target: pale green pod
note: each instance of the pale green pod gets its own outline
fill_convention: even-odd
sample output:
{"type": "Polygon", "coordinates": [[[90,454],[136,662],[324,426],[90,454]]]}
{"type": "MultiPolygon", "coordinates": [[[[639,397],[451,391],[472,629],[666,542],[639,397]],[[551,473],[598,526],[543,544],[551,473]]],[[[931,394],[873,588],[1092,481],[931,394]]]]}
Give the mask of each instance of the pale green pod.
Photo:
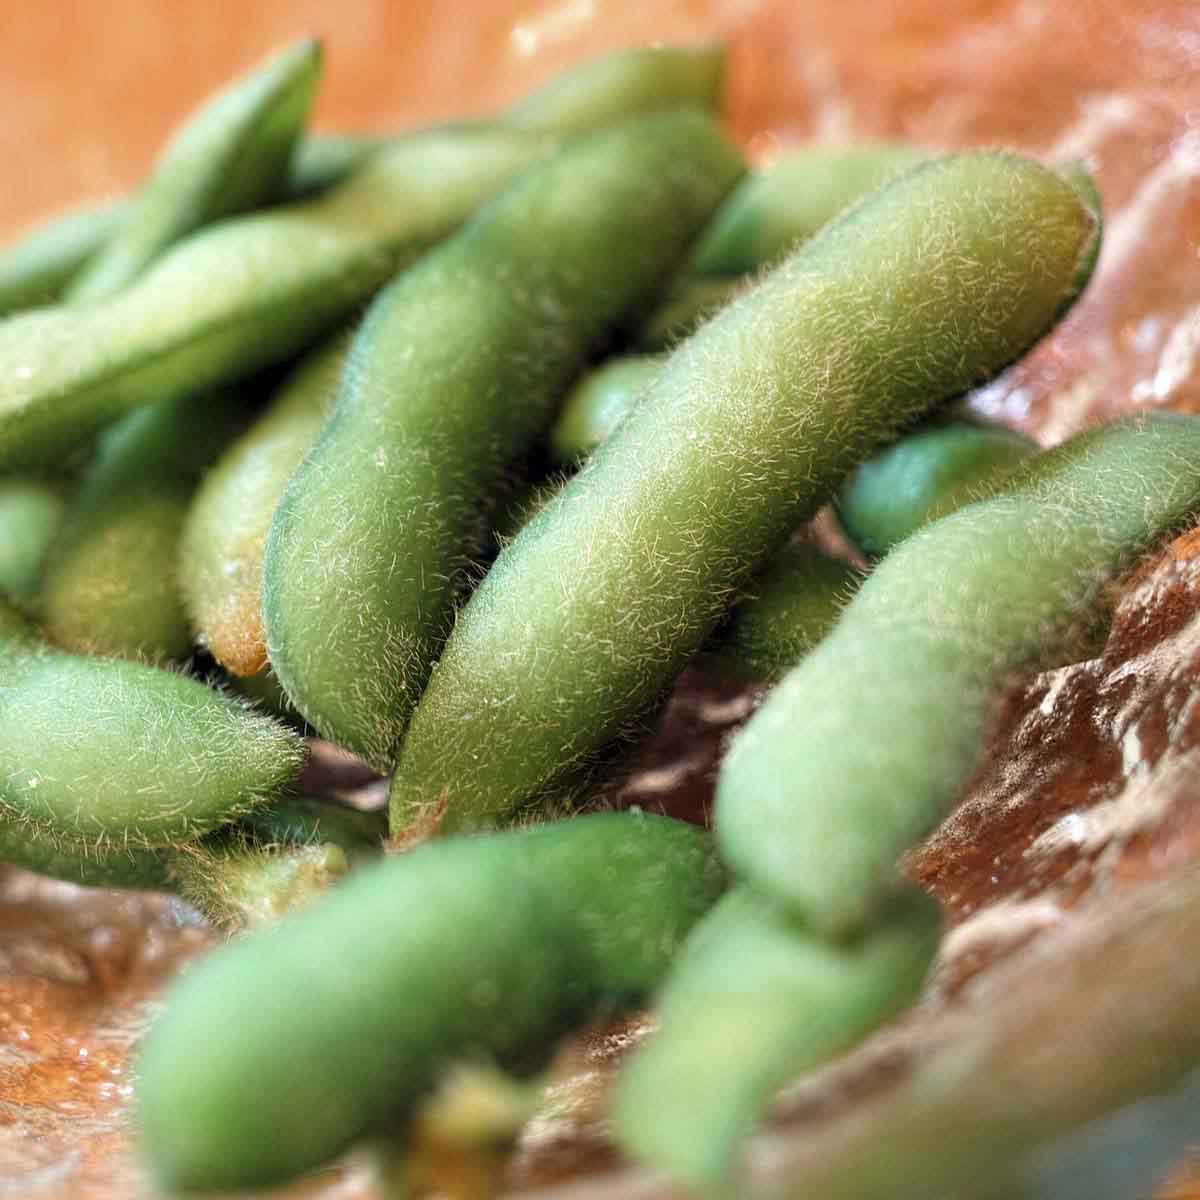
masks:
{"type": "Polygon", "coordinates": [[[322,55],[319,42],[306,39],[276,54],[258,68],[212,97],[179,128],[117,229],[67,287],[66,297],[72,302],[102,300],[126,286],[171,245],[198,228],[220,218],[255,207],[274,197],[283,187],[294,148],[306,122],[320,74],[322,55]]]}
{"type": "Polygon", "coordinates": [[[827,500],[850,468],[917,418],[1006,366],[1047,332],[1087,282],[1100,241],[1095,197],[1029,160],[1002,153],[968,153],[926,163],[856,205],[677,349],[614,436],[504,550],[461,612],[406,735],[392,789],[393,834],[437,802],[445,830],[505,821],[562,775],[576,770],[656,704],[683,664],[699,650],[751,573],[827,500]]]}
{"type": "Polygon", "coordinates": [[[232,389],[203,399],[188,397],[153,405],[130,414],[102,436],[96,453],[71,501],[48,552],[38,611],[48,637],[66,650],[156,661],[187,656],[193,644],[178,575],[179,544],[188,507],[202,473],[246,420],[247,397],[232,389]]]}
{"type": "Polygon", "coordinates": [[[911,432],[855,469],[845,480],[836,497],[836,512],[845,533],[864,554],[880,556],[920,527],[995,489],[989,485],[1037,452],[1036,442],[1006,427],[961,419],[933,423],[911,432]]]}
{"type": "Polygon", "coordinates": [[[716,815],[719,840],[727,859],[746,881],[794,909],[814,930],[835,936],[867,927],[888,889],[896,885],[896,859],[930,831],[950,808],[980,752],[988,717],[1013,674],[1056,665],[1092,633],[1113,576],[1200,512],[1200,418],[1158,414],[1097,427],[1030,461],[999,482],[1000,491],[927,526],[896,546],[857,593],[832,633],[779,685],[735,739],[720,771],[716,815]]]}
{"type": "Polygon", "coordinates": [[[262,565],[267,533],[286,484],[312,445],[333,404],[351,338],[342,333],[309,353],[289,376],[258,420],[225,450],[196,493],[188,511],[180,544],[179,574],[186,608],[199,641],[227,669],[238,676],[254,676],[267,668],[267,650],[262,618],[262,565]]]}
{"type": "Polygon", "coordinates": [[[676,107],[719,108],[728,54],[722,45],[692,47],[666,46],[636,47],[599,56],[568,69],[505,111],[504,121],[511,126],[567,134],[586,133],[646,113],[676,107]]]}
{"type": "Polygon", "coordinates": [[[643,998],[658,985],[682,940],[725,886],[705,832],[678,822],[640,814],[602,814],[487,838],[463,838],[427,845],[352,875],[304,913],[225,947],[180,980],[142,1047],[137,1075],[142,1148],[164,1190],[213,1191],[272,1185],[320,1165],[366,1135],[385,1129],[394,1135],[453,1063],[480,1058],[513,1068],[545,1054],[565,1031],[643,998]]]}
{"type": "Polygon", "coordinates": [[[621,1069],[612,1110],[616,1142],[627,1153],[706,1196],[738,1197],[735,1176],[738,1154],[778,1087],[854,1046],[868,1033],[910,1005],[918,994],[939,943],[941,922],[938,904],[913,887],[897,898],[857,940],[829,943],[743,887],[727,894],[694,930],[672,968],[656,1006],[659,1026],[621,1069]]]}
{"type": "Polygon", "coordinates": [[[387,771],[464,589],[469,555],[486,531],[486,500],[506,467],[527,452],[549,422],[564,389],[600,337],[649,295],[682,255],[692,235],[743,170],[740,158],[709,119],[689,109],[644,117],[581,139],[523,176],[464,229],[400,277],[374,302],[356,338],[332,416],[289,484],[272,523],[264,563],[263,609],[270,661],[291,702],[320,733],[387,771]]]}
{"type": "Polygon", "coordinates": [[[671,348],[678,342],[691,334],[702,324],[752,286],[753,280],[746,278],[707,278],[684,274],[671,283],[660,302],[637,329],[636,348],[643,353],[657,353],[671,348]]]}
{"type": "Polygon", "coordinates": [[[46,553],[61,523],[66,503],[67,489],[62,481],[41,476],[16,476],[0,479],[0,592],[23,604],[31,603],[38,593],[46,553]]]}
{"type": "Polygon", "coordinates": [[[378,135],[324,133],[310,135],[299,140],[295,148],[283,188],[283,197],[290,200],[302,199],[323,191],[341,182],[351,174],[365,165],[372,157],[397,139],[378,135]]]}
{"type": "Polygon", "coordinates": [[[46,646],[14,611],[0,604],[0,820],[25,825],[69,849],[84,845],[94,857],[116,850],[177,845],[227,823],[282,792],[298,774],[303,758],[302,740],[286,728],[185,676],[132,662],[71,655],[46,646]]]}
{"type": "Polygon", "coordinates": [[[311,200],[227,220],[196,233],[164,254],[146,273],[103,305],[63,306],[31,312],[0,323],[0,466],[55,464],[110,422],[139,405],[197,394],[295,354],[348,315],[404,262],[451,231],[513,175],[553,147],[551,137],[514,130],[473,129],[414,135],[375,156],[343,184],[311,200]]]}
{"type": "Polygon", "coordinates": [[[550,431],[549,446],[552,457],[560,465],[575,465],[581,462],[608,439],[619,423],[633,407],[644,388],[661,370],[663,359],[653,356],[627,356],[607,360],[585,373],[568,394],[550,431]]]}
{"type": "Polygon", "coordinates": [[[827,222],[852,203],[930,157],[930,151],[906,144],[864,144],[848,146],[822,146],[788,148],[771,165],[750,174],[722,205],[699,238],[689,257],[687,271],[694,276],[737,276],[773,264],[801,242],[817,233],[827,222]]]}
{"type": "Polygon", "coordinates": [[[119,201],[70,211],[37,225],[0,252],[0,316],[51,303],[60,298],[63,289],[95,252],[118,231],[129,212],[129,202],[119,201]]]}

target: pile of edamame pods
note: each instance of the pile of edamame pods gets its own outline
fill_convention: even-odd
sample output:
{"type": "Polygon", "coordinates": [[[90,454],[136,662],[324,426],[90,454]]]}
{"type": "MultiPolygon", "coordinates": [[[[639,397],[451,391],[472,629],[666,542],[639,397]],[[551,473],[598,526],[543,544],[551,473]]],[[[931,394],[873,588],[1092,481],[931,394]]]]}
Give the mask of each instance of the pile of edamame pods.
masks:
{"type": "Polygon", "coordinates": [[[1158,414],[1093,428],[1049,451],[949,407],[1043,338],[1086,286],[1100,243],[1100,202],[1085,172],[996,151],[944,155],[901,145],[797,150],[752,171],[718,127],[724,58],[719,47],[635,49],[588,62],[492,116],[372,140],[305,133],[322,52],[307,41],[286,49],[197,110],[128,202],[50,222],[0,257],[0,797],[0,859],[84,884],[174,889],[226,927],[265,924],[212,954],[173,989],[139,1056],[138,1119],[150,1168],[168,1190],[241,1189],[283,1182],[366,1140],[411,1147],[416,1113],[456,1065],[482,1062],[518,1076],[539,1071],[563,1033],[652,1000],[662,1025],[627,1062],[612,1102],[614,1136],[623,1149],[705,1195],[736,1194],[738,1152],[780,1083],[853,1044],[916,997],[939,940],[937,905],[900,877],[896,860],[940,821],[977,758],[991,707],[1012,677],[1088,653],[1102,635],[1111,579],[1200,512],[1200,419],[1158,414]],[[682,667],[692,662],[772,686],[720,766],[714,832],[638,812],[599,812],[682,667]],[[389,814],[357,812],[296,791],[308,731],[343,746],[392,779],[389,814]],[[804,539],[805,523],[831,501],[860,557],[851,566],[804,539]]]}

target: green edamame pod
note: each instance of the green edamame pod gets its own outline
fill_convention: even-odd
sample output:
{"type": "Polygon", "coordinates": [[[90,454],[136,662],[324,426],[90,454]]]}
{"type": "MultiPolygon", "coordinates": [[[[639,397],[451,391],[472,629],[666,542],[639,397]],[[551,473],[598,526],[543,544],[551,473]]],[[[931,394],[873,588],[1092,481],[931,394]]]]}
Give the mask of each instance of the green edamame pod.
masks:
{"type": "Polygon", "coordinates": [[[291,200],[302,199],[323,191],[341,182],[352,173],[366,164],[370,158],[396,140],[381,136],[344,134],[311,134],[297,142],[283,188],[284,198],[291,200]]]}
{"type": "Polygon", "coordinates": [[[309,905],[350,872],[350,863],[342,847],[326,843],[261,846],[240,842],[236,837],[187,847],[170,854],[171,887],[213,925],[230,933],[272,924],[309,905]]]}
{"type": "Polygon", "coordinates": [[[845,532],[864,553],[875,556],[886,554],[893,546],[920,527],[988,492],[987,480],[1010,471],[1038,451],[1037,443],[1019,433],[1001,426],[960,419],[932,424],[909,433],[855,469],[843,484],[836,498],[836,511],[845,532]]]}
{"type": "Polygon", "coordinates": [[[387,835],[387,818],[382,812],[357,810],[341,804],[308,796],[291,796],[277,802],[254,809],[240,820],[239,827],[255,844],[267,846],[301,846],[322,843],[338,846],[351,858],[380,852],[387,835]]]}
{"type": "Polygon", "coordinates": [[[605,814],[487,838],[456,839],[426,846],[357,873],[307,910],[272,929],[225,947],[178,984],[142,1048],[138,1076],[143,1145],[159,1183],[169,1189],[215,1190],[270,1185],[322,1163],[374,1128],[404,1118],[452,1062],[485,1056],[509,1065],[540,1049],[614,999],[644,995],[660,981],[675,950],[724,885],[706,833],[678,822],[637,814],[605,814]]]}
{"type": "Polygon", "coordinates": [[[661,370],[663,361],[659,356],[623,356],[608,360],[586,373],[569,393],[550,431],[549,444],[552,457],[561,465],[579,464],[609,438],[614,429],[630,410],[645,387],[661,370]]]}
{"type": "Polygon", "coordinates": [[[470,828],[506,819],[562,774],[578,767],[655,703],[680,668],[701,646],[751,572],[827,499],[850,468],[909,422],[1008,364],[1047,331],[1084,285],[1098,249],[1099,223],[1093,200],[1049,170],[1007,153],[970,153],[924,164],[853,208],[677,349],[616,434],[505,549],[460,614],[407,733],[391,792],[393,835],[429,804],[441,803],[443,829],[470,828]]]}
{"type": "Polygon", "coordinates": [[[171,249],[141,277],[105,304],[43,309],[0,322],[0,462],[3,466],[55,463],[111,421],[139,405],[196,394],[293,355],[344,318],[405,261],[452,230],[514,174],[552,148],[552,138],[513,130],[472,129],[414,135],[379,153],[341,185],[315,199],[225,221],[201,231],[171,249]]]}
{"type": "Polygon", "coordinates": [[[52,835],[6,815],[0,815],[0,862],[84,886],[115,888],[134,888],[166,891],[171,889],[171,875],[162,851],[121,846],[98,848],[52,835]]]}
{"type": "Polygon", "coordinates": [[[128,202],[116,202],[67,212],[36,227],[0,252],[0,316],[53,302],[60,297],[62,290],[97,249],[114,235],[128,215],[128,202]]]}
{"type": "Polygon", "coordinates": [[[786,150],[772,165],[750,174],[717,211],[690,254],[687,271],[694,276],[737,276],[776,262],[800,241],[811,237],[847,206],[930,157],[929,151],[904,144],[867,144],[844,147],[818,146],[786,150]]]}
{"type": "Polygon", "coordinates": [[[284,727],[183,676],[135,663],[70,655],[44,645],[15,611],[0,603],[0,819],[25,825],[70,849],[83,843],[97,856],[114,849],[175,845],[225,824],[283,791],[298,772],[304,755],[301,740],[284,727]]]}
{"type": "Polygon", "coordinates": [[[644,353],[655,353],[672,348],[677,342],[690,335],[704,322],[752,286],[753,281],[747,278],[704,278],[684,274],[673,282],[658,305],[639,327],[636,340],[638,349],[644,353]]]}
{"type": "Polygon", "coordinates": [[[1014,672],[1054,665],[1094,623],[1096,607],[1113,575],[1200,511],[1200,419],[1158,415],[1092,429],[1033,459],[1002,481],[1000,494],[946,516],[895,546],[856,595],[832,634],[774,691],[735,740],[718,777],[717,829],[725,857],[753,886],[789,905],[817,931],[838,935],[862,927],[895,877],[895,860],[943,818],[977,756],[990,710],[1014,672]]]}
{"type": "Polygon", "coordinates": [[[133,412],[103,435],[95,457],[72,500],[47,557],[39,609],[48,638],[66,650],[156,661],[187,656],[193,644],[178,576],[179,543],[189,502],[201,475],[246,418],[246,397],[231,389],[202,400],[187,396],[133,412]]]}
{"type": "Polygon", "coordinates": [[[690,48],[674,46],[638,47],[602,55],[570,68],[507,110],[503,117],[513,127],[574,134],[591,132],[638,115],[676,107],[718,108],[726,67],[726,50],[720,45],[690,48]]]}
{"type": "Polygon", "coordinates": [[[774,1092],[789,1080],[846,1050],[914,1001],[938,946],[941,921],[937,904],[913,887],[899,897],[858,940],[843,944],[826,942],[743,887],[725,896],[693,932],[669,974],[657,1006],[661,1024],[621,1071],[614,1106],[615,1138],[625,1151],[708,1195],[736,1195],[731,1181],[738,1150],[761,1118],[774,1092]]]}
{"type": "Polygon", "coordinates": [[[40,583],[45,555],[60,525],[66,504],[64,484],[59,480],[35,476],[20,476],[0,479],[0,592],[25,605],[35,599],[40,583]]]}
{"type": "Polygon", "coordinates": [[[333,403],[351,338],[344,333],[310,352],[284,383],[268,408],[247,432],[231,444],[201,484],[188,511],[180,544],[180,577],[186,606],[199,640],[221,664],[236,675],[251,676],[265,670],[268,661],[262,618],[262,562],[269,525],[289,479],[309,451],[333,403]]]}
{"type": "Polygon", "coordinates": [[[750,681],[777,682],[828,634],[865,576],[845,561],[835,559],[808,544],[790,543],[776,553],[703,648],[706,663],[750,681]]]}
{"type": "Polygon", "coordinates": [[[179,129],[117,230],[70,283],[66,295],[70,301],[96,301],[112,295],[138,276],[168,247],[201,226],[225,216],[258,206],[281,190],[297,139],[305,125],[320,73],[322,56],[320,43],[308,39],[286,49],[209,100],[179,129]]]}
{"type": "Polygon", "coordinates": [[[457,235],[396,280],[373,304],[356,338],[332,416],[289,484],[272,523],[264,563],[263,609],[270,661],[292,703],[318,731],[386,771],[450,623],[471,547],[485,533],[487,492],[547,424],[567,382],[601,334],[654,289],[741,170],[740,158],[710,120],[690,110],[645,117],[582,139],[525,175],[457,235]]]}

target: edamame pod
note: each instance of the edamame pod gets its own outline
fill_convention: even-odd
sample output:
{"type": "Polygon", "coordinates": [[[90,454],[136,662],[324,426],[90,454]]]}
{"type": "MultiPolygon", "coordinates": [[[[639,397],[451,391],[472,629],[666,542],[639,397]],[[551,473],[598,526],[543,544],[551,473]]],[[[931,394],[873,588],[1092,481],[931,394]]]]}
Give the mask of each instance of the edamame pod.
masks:
{"type": "Polygon", "coordinates": [[[284,727],[181,675],[134,663],[69,655],[44,645],[14,610],[0,606],[0,820],[21,824],[70,848],[85,844],[96,857],[112,850],[176,845],[232,821],[251,808],[281,793],[298,773],[304,755],[301,739],[284,727]]]}
{"type": "Polygon", "coordinates": [[[582,139],[522,177],[463,230],[390,285],[373,304],[356,338],[331,418],[289,484],[272,523],[264,563],[263,609],[270,661],[292,703],[318,731],[386,771],[450,624],[472,545],[486,531],[485,501],[506,465],[520,457],[548,423],[562,391],[596,340],[659,284],[741,169],[741,160],[710,120],[690,110],[645,117],[582,139]]]}
{"type": "Polygon", "coordinates": [[[186,397],[147,407],[129,415],[102,436],[97,453],[74,497],[48,554],[40,600],[40,613],[48,638],[66,650],[156,661],[187,656],[193,644],[178,577],[179,544],[189,501],[202,473],[246,419],[246,397],[231,389],[202,400],[186,397]]]}
{"type": "Polygon", "coordinates": [[[310,135],[301,139],[295,148],[283,189],[283,197],[290,200],[302,199],[326,190],[339,183],[366,164],[370,158],[396,140],[381,136],[327,133],[310,135]]]}
{"type": "Polygon", "coordinates": [[[7,864],[83,886],[114,888],[134,888],[166,891],[171,889],[171,876],[164,854],[160,851],[122,846],[98,848],[49,834],[24,822],[0,814],[0,864],[7,864]]]}
{"type": "Polygon", "coordinates": [[[276,927],[227,946],[181,980],[143,1045],[138,1074],[143,1145],[159,1184],[170,1190],[214,1190],[270,1185],[320,1164],[372,1129],[406,1116],[452,1061],[484,1056],[508,1065],[545,1046],[612,1000],[641,996],[656,986],[683,937],[724,886],[705,833],[679,822],[637,814],[605,814],[487,838],[458,839],[429,845],[357,873],[307,910],[276,927]]]}
{"type": "Polygon", "coordinates": [[[573,134],[590,132],[641,114],[677,107],[719,108],[726,65],[726,50],[720,45],[690,48],[673,46],[638,47],[599,56],[569,69],[508,109],[503,119],[513,127],[573,134]]]}
{"type": "Polygon", "coordinates": [[[446,830],[484,826],[508,818],[561,774],[579,767],[655,702],[687,659],[697,651],[756,567],[826,500],[852,466],[914,419],[1002,368],[1042,336],[1074,299],[1090,274],[1100,240],[1095,198],[1045,168],[1008,153],[968,153],[923,164],[854,207],[678,348],[615,435],[506,548],[463,609],[409,727],[392,788],[393,834],[436,801],[446,830]]]}
{"type": "Polygon", "coordinates": [[[670,285],[660,303],[638,328],[636,340],[637,347],[641,353],[658,353],[671,348],[678,342],[690,335],[702,324],[752,286],[753,280],[746,278],[707,278],[683,275],[670,285]]]}
{"type": "Polygon", "coordinates": [[[941,922],[938,904],[913,887],[897,898],[859,939],[843,944],[826,942],[744,887],[724,897],[693,932],[671,970],[656,1007],[661,1023],[623,1068],[617,1087],[613,1115],[616,1140],[625,1151],[708,1195],[736,1195],[731,1178],[739,1149],[761,1117],[774,1092],[789,1080],[846,1050],[914,1001],[938,946],[941,922]]]}
{"type": "Polygon", "coordinates": [[[225,221],[201,231],[171,249],[140,278],[104,305],[66,306],[35,311],[0,322],[0,467],[55,463],[110,422],[139,405],[197,394],[294,354],[346,316],[404,262],[451,231],[514,174],[552,148],[552,138],[520,131],[483,128],[414,135],[375,156],[346,182],[315,199],[225,221]]]}
{"type": "Polygon", "coordinates": [[[1011,471],[1037,451],[1037,444],[1017,431],[976,421],[958,420],[933,423],[911,432],[855,469],[843,484],[836,498],[836,511],[845,533],[866,555],[881,556],[920,527],[962,506],[977,496],[989,493],[987,481],[1011,471]]]}
{"type": "Polygon", "coordinates": [[[322,843],[338,846],[351,858],[380,852],[387,835],[386,815],[377,811],[363,811],[330,801],[308,796],[291,796],[248,812],[239,822],[239,828],[257,844],[267,846],[301,846],[322,843]]]}
{"type": "Polygon", "coordinates": [[[59,298],[63,289],[95,251],[115,234],[129,213],[129,203],[122,201],[77,209],[53,218],[32,229],[0,253],[0,316],[51,303],[59,298]]]}
{"type": "Polygon", "coordinates": [[[865,576],[849,564],[804,543],[790,543],[775,554],[703,648],[705,663],[745,680],[777,682],[828,634],[865,576]]]}
{"type": "Polygon", "coordinates": [[[803,240],[812,236],[847,206],[930,157],[928,150],[902,144],[865,144],[840,147],[818,146],[788,149],[773,164],[748,175],[718,210],[701,235],[689,257],[687,271],[694,276],[736,276],[773,264],[803,240]]]}
{"type": "Polygon", "coordinates": [[[1002,482],[1000,494],[961,509],[910,536],[881,561],[832,632],[777,688],[736,738],[719,774],[717,813],[718,837],[727,859],[748,882],[789,906],[817,932],[838,936],[864,927],[895,877],[895,861],[943,818],[976,759],[991,708],[1013,673],[1053,665],[1086,630],[1112,576],[1200,511],[1200,419],[1164,414],[1123,421],[1088,431],[1033,459],[1002,482]]]}
{"type": "Polygon", "coordinates": [[[311,351],[284,383],[266,411],[245,434],[231,444],[202,482],[189,509],[180,542],[180,578],[186,607],[199,640],[223,666],[237,675],[252,676],[267,668],[267,651],[262,619],[262,560],[269,526],[287,483],[313,443],[333,403],[350,340],[346,333],[311,351]]]}
{"type": "Polygon", "coordinates": [[[321,44],[308,39],[286,49],[209,100],[179,129],[117,230],[66,288],[70,301],[101,300],[126,286],[169,246],[206,223],[259,205],[281,190],[296,142],[306,122],[321,69],[321,44]]]}
{"type": "Polygon", "coordinates": [[[611,359],[588,371],[569,392],[550,431],[549,444],[552,457],[561,465],[579,464],[608,439],[619,422],[626,416],[645,387],[662,369],[663,359],[647,355],[622,357],[611,359]]]}
{"type": "Polygon", "coordinates": [[[65,506],[65,488],[60,481],[40,476],[17,476],[0,480],[0,593],[26,605],[35,598],[41,581],[43,564],[48,549],[61,523],[65,506]]]}

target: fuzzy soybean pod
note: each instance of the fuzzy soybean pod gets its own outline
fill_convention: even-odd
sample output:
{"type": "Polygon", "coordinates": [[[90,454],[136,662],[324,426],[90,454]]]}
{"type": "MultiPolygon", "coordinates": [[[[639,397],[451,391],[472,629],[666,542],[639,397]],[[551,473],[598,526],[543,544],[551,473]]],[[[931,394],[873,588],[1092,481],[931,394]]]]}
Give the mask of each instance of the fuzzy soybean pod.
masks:
{"type": "Polygon", "coordinates": [[[451,623],[470,552],[486,533],[486,500],[506,465],[525,453],[548,423],[568,382],[601,334],[653,291],[742,169],[739,157],[709,118],[688,110],[653,115],[586,137],[526,174],[464,229],[391,284],[372,305],[356,338],[331,418],[289,484],[271,526],[264,563],[263,609],[270,661],[292,703],[322,735],[350,748],[381,770],[390,769],[403,730],[451,623]]]}
{"type": "Polygon", "coordinates": [[[36,226],[0,253],[0,316],[51,303],[59,298],[64,288],[91,256],[118,230],[128,214],[129,206],[126,201],[90,206],[64,213],[36,226]]]}
{"type": "Polygon", "coordinates": [[[1033,459],[1002,482],[999,495],[967,506],[912,535],[884,559],[845,611],[833,633],[775,690],[735,740],[718,777],[717,826],[722,849],[737,872],[763,892],[787,904],[815,930],[837,936],[863,927],[895,878],[895,861],[943,818],[977,757],[989,714],[1012,674],[1056,665],[1094,630],[1105,587],[1120,570],[1200,512],[1200,419],[1162,414],[1090,430],[1033,459]]]}
{"type": "Polygon", "coordinates": [[[35,599],[41,581],[43,564],[48,549],[62,521],[68,490],[64,481],[50,477],[27,475],[0,479],[0,593],[26,605],[35,599]]]}
{"type": "Polygon", "coordinates": [[[179,543],[190,499],[203,471],[246,420],[247,397],[234,388],[200,400],[187,397],[147,407],[129,415],[102,436],[98,450],[71,502],[48,553],[39,604],[47,636],[64,649],[154,661],[186,657],[193,644],[178,577],[179,543]]]}
{"type": "Polygon", "coordinates": [[[357,873],[311,907],[274,928],[221,949],[178,984],[143,1046],[138,1070],[141,1141],[159,1184],[169,1190],[222,1190],[276,1184],[326,1161],[364,1135],[406,1118],[452,1062],[481,1057],[512,1067],[614,1001],[644,996],[660,982],[675,950],[724,885],[705,833],[682,823],[638,814],[604,814],[486,838],[455,839],[432,844],[357,873]]]}
{"type": "Polygon", "coordinates": [[[788,150],[768,167],[752,173],[731,193],[698,239],[688,259],[687,272],[701,277],[742,275],[776,262],[799,242],[810,237],[846,207],[898,175],[930,157],[929,151],[909,145],[884,143],[845,147],[818,146],[788,150]]]}
{"type": "Polygon", "coordinates": [[[998,479],[1037,452],[1037,443],[1012,429],[975,421],[960,419],[935,423],[911,432],[855,469],[842,485],[836,499],[836,511],[845,532],[866,555],[880,556],[920,527],[988,492],[988,479],[998,479]]]}
{"type": "Polygon", "coordinates": [[[780,1085],[852,1047],[869,1032],[910,1005],[917,995],[939,944],[941,921],[937,904],[914,887],[894,898],[872,926],[853,942],[828,942],[743,886],[727,894],[694,930],[671,970],[656,1004],[659,1026],[621,1069],[613,1109],[614,1133],[619,1147],[706,1196],[738,1196],[733,1177],[738,1153],[780,1085]]]}
{"type": "Polygon", "coordinates": [[[189,678],[136,663],[71,655],[48,647],[13,609],[0,606],[0,821],[22,825],[71,851],[83,845],[94,857],[115,849],[173,846],[215,829],[283,792],[299,771],[303,757],[303,742],[292,731],[189,678]]]}
{"type": "Polygon", "coordinates": [[[313,199],[227,220],[199,232],[171,249],[140,277],[105,304],[52,307],[0,322],[0,467],[56,463],[114,419],[140,405],[195,394],[292,356],[349,314],[405,262],[452,230],[509,178],[551,149],[555,140],[545,135],[505,129],[478,128],[414,134],[377,155],[343,184],[313,199]]]}
{"type": "Polygon", "coordinates": [[[676,107],[718,108],[725,76],[727,53],[722,45],[690,47],[664,46],[631,48],[595,57],[564,72],[505,111],[503,120],[512,127],[576,134],[590,132],[640,114],[676,107]]]}
{"type": "Polygon", "coordinates": [[[267,650],[262,618],[263,555],[270,523],[287,483],[311,447],[333,404],[349,345],[349,334],[341,334],[310,352],[284,382],[264,413],[245,433],[230,444],[198,489],[189,509],[181,538],[179,575],[187,610],[200,642],[227,669],[240,676],[256,675],[267,666],[267,650]]]}
{"type": "Polygon", "coordinates": [[[163,891],[171,890],[172,880],[167,857],[162,851],[122,846],[109,846],[98,848],[83,841],[78,842],[39,830],[28,823],[2,815],[0,819],[0,864],[15,866],[43,875],[88,887],[148,889],[163,891]]]}
{"type": "Polygon", "coordinates": [[[611,359],[590,370],[572,387],[550,431],[549,445],[552,458],[561,465],[576,465],[584,460],[610,437],[616,427],[632,408],[645,387],[661,370],[663,358],[649,355],[632,355],[611,359]]]}
{"type": "Polygon", "coordinates": [[[393,834],[437,803],[446,829],[480,826],[507,818],[650,711],[684,663],[699,649],[750,574],[827,499],[850,468],[920,415],[1002,368],[1042,336],[1078,294],[1093,266],[1100,233],[1093,197],[1031,161],[1003,153],[970,153],[924,164],[868,198],[831,225],[675,351],[633,412],[571,482],[506,547],[460,614],[407,733],[391,792],[393,834]]]}
{"type": "Polygon", "coordinates": [[[67,298],[72,301],[100,300],[123,288],[143,271],[163,250],[204,224],[263,203],[281,190],[298,137],[302,134],[321,71],[322,52],[318,41],[304,40],[286,49],[206,102],[177,132],[119,228],[67,287],[67,298]]]}

